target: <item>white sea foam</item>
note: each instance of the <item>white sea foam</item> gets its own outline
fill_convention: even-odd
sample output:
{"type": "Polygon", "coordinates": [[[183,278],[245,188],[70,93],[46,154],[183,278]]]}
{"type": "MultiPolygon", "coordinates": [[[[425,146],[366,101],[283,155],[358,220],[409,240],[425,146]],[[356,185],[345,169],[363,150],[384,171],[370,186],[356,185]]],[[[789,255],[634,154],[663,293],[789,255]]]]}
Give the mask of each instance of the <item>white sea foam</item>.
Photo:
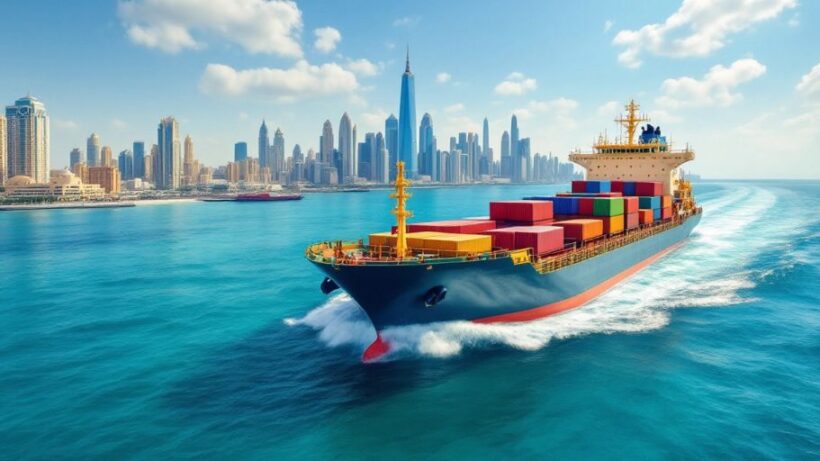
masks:
{"type": "MultiPolygon", "coordinates": [[[[669,323],[669,309],[685,307],[716,307],[734,305],[751,301],[743,295],[744,290],[752,288],[760,277],[748,269],[748,262],[760,252],[789,238],[800,226],[802,217],[779,216],[775,213],[777,196],[767,190],[740,186],[704,203],[705,215],[686,245],[581,308],[548,318],[520,324],[478,324],[464,321],[389,328],[381,333],[391,346],[390,357],[396,358],[408,355],[418,355],[441,358],[458,355],[466,348],[496,347],[504,346],[522,350],[536,350],[547,346],[551,341],[591,334],[636,333],[661,328],[669,323]]],[[[342,294],[334,297],[302,318],[285,320],[288,325],[305,325],[319,331],[319,339],[328,346],[352,345],[362,349],[374,339],[375,332],[363,312],[349,296],[342,294]]]]}

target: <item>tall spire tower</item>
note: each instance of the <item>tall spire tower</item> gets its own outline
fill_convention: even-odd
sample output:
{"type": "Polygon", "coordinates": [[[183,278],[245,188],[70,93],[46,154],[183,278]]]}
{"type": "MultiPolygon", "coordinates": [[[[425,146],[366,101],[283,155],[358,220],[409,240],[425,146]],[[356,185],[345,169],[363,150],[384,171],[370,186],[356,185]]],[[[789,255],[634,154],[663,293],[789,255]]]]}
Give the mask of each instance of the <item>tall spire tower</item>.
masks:
{"type": "Polygon", "coordinates": [[[398,160],[404,162],[406,172],[408,177],[413,178],[417,175],[416,146],[416,129],[414,76],[410,69],[409,52],[409,46],[408,44],[406,59],[406,68],[401,80],[401,87],[399,117],[398,140],[398,160]]]}

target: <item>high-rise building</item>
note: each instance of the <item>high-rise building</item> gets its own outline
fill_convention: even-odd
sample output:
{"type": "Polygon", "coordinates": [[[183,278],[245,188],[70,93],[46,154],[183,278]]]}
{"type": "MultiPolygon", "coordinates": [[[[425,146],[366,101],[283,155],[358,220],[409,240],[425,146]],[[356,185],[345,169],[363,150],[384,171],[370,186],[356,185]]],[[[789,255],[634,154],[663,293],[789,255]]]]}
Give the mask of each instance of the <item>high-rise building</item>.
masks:
{"type": "Polygon", "coordinates": [[[81,162],[82,160],[82,153],[80,149],[78,148],[73,148],[70,153],[70,158],[69,167],[73,172],[74,166],[74,165],[81,162]]]}
{"type": "Polygon", "coordinates": [[[100,152],[100,158],[98,166],[113,166],[113,155],[111,147],[106,145],[107,146],[103,146],[100,152]]]}
{"type": "Polygon", "coordinates": [[[520,174],[521,170],[521,161],[518,143],[519,141],[519,132],[517,118],[515,114],[513,114],[511,119],[510,142],[510,154],[512,158],[511,164],[512,170],[511,179],[515,182],[520,182],[521,178],[520,174]]]}
{"type": "Polygon", "coordinates": [[[519,181],[524,182],[531,180],[532,172],[532,168],[530,146],[530,138],[523,138],[518,142],[520,168],[519,181]]]}
{"type": "Polygon", "coordinates": [[[169,116],[161,120],[158,126],[158,153],[159,159],[154,161],[154,165],[158,166],[154,172],[155,185],[157,189],[176,189],[180,186],[180,182],[182,171],[181,153],[179,135],[179,127],[175,118],[169,116]]]}
{"type": "Polygon", "coordinates": [[[437,166],[434,160],[436,150],[436,140],[434,134],[433,123],[432,118],[429,113],[425,113],[423,116],[419,126],[419,161],[418,174],[430,176],[433,181],[437,180],[437,166]]]}
{"type": "Polygon", "coordinates": [[[511,178],[512,166],[512,159],[510,153],[510,139],[509,132],[505,130],[502,135],[500,147],[501,160],[500,171],[500,176],[507,178],[511,178]]]}
{"type": "Polygon", "coordinates": [[[120,193],[120,183],[121,179],[119,169],[113,166],[98,166],[88,168],[88,182],[91,184],[98,184],[108,193],[114,195],[120,193]]]}
{"type": "Polygon", "coordinates": [[[134,169],[134,178],[146,178],[145,165],[145,146],[144,142],[138,141],[133,142],[134,169]]]}
{"type": "Polygon", "coordinates": [[[385,139],[385,146],[388,154],[389,172],[389,180],[391,181],[395,179],[395,165],[397,160],[398,150],[398,120],[392,113],[385,121],[385,131],[384,135],[385,139]]]}
{"type": "Polygon", "coordinates": [[[375,135],[375,145],[371,151],[372,173],[371,180],[380,183],[389,183],[389,160],[384,137],[380,132],[375,135]]]}
{"type": "Polygon", "coordinates": [[[187,134],[184,141],[183,166],[183,177],[182,184],[187,185],[193,185],[197,183],[197,178],[199,170],[199,165],[195,158],[194,146],[191,136],[187,134]]]}
{"type": "Polygon", "coordinates": [[[6,118],[0,113],[0,186],[4,185],[7,178],[8,178],[7,173],[7,131],[6,118]]]}
{"type": "Polygon", "coordinates": [[[417,155],[416,144],[415,129],[416,125],[415,106],[414,76],[410,69],[409,54],[409,48],[408,46],[406,61],[406,68],[401,80],[401,87],[399,117],[398,144],[398,160],[404,161],[406,174],[412,178],[417,174],[416,153],[417,155]]]}
{"type": "Polygon", "coordinates": [[[37,183],[46,184],[49,180],[49,168],[50,146],[49,119],[44,104],[36,98],[29,96],[15,100],[15,105],[6,107],[6,129],[7,133],[6,152],[8,169],[7,174],[9,178],[20,175],[29,176],[37,183]]]}
{"type": "Polygon", "coordinates": [[[487,166],[485,173],[491,175],[494,162],[493,153],[491,146],[490,148],[489,133],[489,123],[487,118],[485,117],[483,121],[482,146],[482,153],[484,161],[487,166]]]}
{"type": "Polygon", "coordinates": [[[248,159],[248,147],[246,142],[237,142],[234,146],[234,162],[239,162],[248,159]]]}
{"type": "Polygon", "coordinates": [[[258,150],[258,157],[260,165],[262,168],[271,166],[270,155],[270,142],[268,128],[264,119],[259,129],[258,150]]]}
{"type": "Polygon", "coordinates": [[[329,164],[333,163],[334,140],[333,129],[330,121],[326,120],[323,125],[322,134],[320,139],[319,162],[329,164]]]}
{"type": "Polygon", "coordinates": [[[92,133],[87,140],[86,158],[86,162],[89,167],[96,166],[100,165],[101,149],[101,144],[99,136],[95,133],[92,133]]]}
{"type": "Polygon", "coordinates": [[[285,169],[285,143],[284,136],[281,130],[277,128],[274,135],[272,149],[272,164],[270,165],[271,169],[272,179],[278,182],[285,182],[287,175],[282,174],[285,169]]]}
{"type": "Polygon", "coordinates": [[[354,152],[353,127],[349,115],[345,112],[340,120],[338,148],[342,166],[342,182],[351,183],[355,181],[356,167],[356,160],[354,152]]]}
{"type": "Polygon", "coordinates": [[[134,178],[134,159],[133,155],[131,151],[126,149],[120,152],[118,158],[118,166],[120,174],[122,180],[129,180],[134,178]]]}

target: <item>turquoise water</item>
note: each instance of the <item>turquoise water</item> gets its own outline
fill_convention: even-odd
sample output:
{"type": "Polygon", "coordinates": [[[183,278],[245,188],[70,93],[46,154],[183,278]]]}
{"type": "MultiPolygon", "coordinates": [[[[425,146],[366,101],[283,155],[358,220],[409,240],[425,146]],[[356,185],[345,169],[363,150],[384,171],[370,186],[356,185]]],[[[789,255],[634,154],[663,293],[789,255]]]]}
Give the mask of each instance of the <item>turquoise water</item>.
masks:
{"type": "MultiPolygon", "coordinates": [[[[579,310],[524,325],[477,325],[459,323],[390,330],[398,351],[387,362],[364,366],[357,359],[375,334],[350,298],[322,296],[318,288],[321,277],[302,257],[306,244],[329,237],[354,238],[390,225],[388,192],[308,195],[301,203],[193,203],[91,211],[77,210],[0,213],[0,458],[9,459],[439,459],[582,458],[699,459],[820,458],[820,185],[816,182],[696,183],[696,192],[706,211],[702,222],[686,246],[579,310]]],[[[410,205],[419,219],[484,215],[488,200],[564,190],[566,185],[415,190],[410,205]]]]}

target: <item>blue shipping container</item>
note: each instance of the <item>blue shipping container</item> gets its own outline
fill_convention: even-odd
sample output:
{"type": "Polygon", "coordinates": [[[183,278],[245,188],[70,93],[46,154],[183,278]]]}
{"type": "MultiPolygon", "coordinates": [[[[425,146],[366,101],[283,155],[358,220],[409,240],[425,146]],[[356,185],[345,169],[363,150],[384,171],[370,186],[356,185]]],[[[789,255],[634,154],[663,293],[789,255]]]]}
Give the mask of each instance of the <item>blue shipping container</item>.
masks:
{"type": "Polygon", "coordinates": [[[623,185],[623,192],[622,192],[624,196],[635,196],[636,194],[636,183],[634,182],[627,182],[625,181],[623,185]]]}
{"type": "Polygon", "coordinates": [[[661,220],[662,214],[662,210],[660,209],[653,209],[653,219],[654,221],[658,221],[661,220]]]}
{"type": "Polygon", "coordinates": [[[639,198],[639,209],[648,209],[659,210],[661,207],[661,197],[657,196],[644,196],[639,198]]]}
{"type": "Polygon", "coordinates": [[[611,192],[611,182],[607,180],[603,180],[601,181],[587,181],[586,188],[586,192],[596,193],[599,192],[611,192]]]}

